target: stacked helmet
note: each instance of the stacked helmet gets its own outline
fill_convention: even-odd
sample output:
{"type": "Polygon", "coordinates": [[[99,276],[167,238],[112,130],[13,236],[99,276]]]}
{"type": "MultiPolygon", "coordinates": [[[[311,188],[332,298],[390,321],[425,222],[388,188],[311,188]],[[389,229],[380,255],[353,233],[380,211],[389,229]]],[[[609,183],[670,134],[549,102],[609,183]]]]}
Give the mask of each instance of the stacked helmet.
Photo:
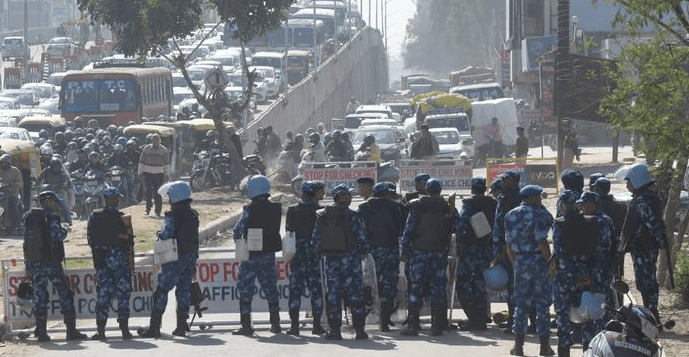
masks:
{"type": "Polygon", "coordinates": [[[132,139],[131,139],[126,142],[127,147],[133,146],[134,147],[138,146],[137,145],[136,141],[132,139]]]}
{"type": "Polygon", "coordinates": [[[114,152],[116,153],[120,153],[124,152],[124,147],[120,144],[115,144],[113,148],[114,152]]]}
{"type": "Polygon", "coordinates": [[[106,129],[108,133],[112,136],[114,136],[117,132],[117,126],[113,125],[115,124],[111,124],[109,125],[108,125],[107,129],[106,129]]]}
{"type": "Polygon", "coordinates": [[[161,196],[168,195],[170,203],[174,204],[180,202],[184,200],[191,200],[191,191],[190,187],[188,183],[184,181],[177,181],[173,182],[169,182],[161,186],[158,190],[158,192],[161,196]]]}
{"type": "Polygon", "coordinates": [[[314,132],[314,133],[309,134],[308,139],[310,143],[315,144],[319,142],[320,140],[320,136],[319,134],[314,132]]]}
{"type": "Polygon", "coordinates": [[[62,132],[56,132],[54,136],[56,141],[59,142],[64,141],[65,139],[65,134],[62,132]]]}
{"type": "Polygon", "coordinates": [[[651,184],[655,182],[651,174],[648,169],[648,165],[641,163],[636,164],[632,165],[627,174],[624,180],[628,180],[634,189],[639,189],[643,187],[651,184]]]}
{"type": "Polygon", "coordinates": [[[45,155],[49,155],[52,156],[53,154],[53,150],[51,146],[49,145],[45,145],[45,144],[40,147],[40,154],[41,156],[45,155]]]}
{"type": "Polygon", "coordinates": [[[509,281],[509,277],[507,271],[502,265],[498,264],[483,271],[484,279],[487,285],[491,290],[498,291],[505,289],[507,286],[509,281]]]}
{"type": "Polygon", "coordinates": [[[70,141],[67,145],[67,149],[73,151],[78,149],[79,148],[77,143],[73,141],[70,141]]]}
{"type": "Polygon", "coordinates": [[[440,194],[442,190],[442,186],[440,180],[439,180],[435,178],[430,178],[426,183],[426,192],[430,195],[438,195],[440,194]]]}
{"type": "Polygon", "coordinates": [[[266,195],[270,195],[270,182],[266,176],[260,175],[255,175],[250,178],[247,185],[247,196],[252,199],[259,196],[266,195]]]}
{"type": "Polygon", "coordinates": [[[107,200],[108,200],[114,197],[124,197],[116,187],[106,187],[102,192],[103,197],[107,200]]]}
{"type": "Polygon", "coordinates": [[[600,178],[604,177],[606,176],[602,173],[598,172],[596,173],[594,173],[589,176],[589,186],[592,191],[593,189],[594,185],[595,187],[595,182],[600,178]]]}

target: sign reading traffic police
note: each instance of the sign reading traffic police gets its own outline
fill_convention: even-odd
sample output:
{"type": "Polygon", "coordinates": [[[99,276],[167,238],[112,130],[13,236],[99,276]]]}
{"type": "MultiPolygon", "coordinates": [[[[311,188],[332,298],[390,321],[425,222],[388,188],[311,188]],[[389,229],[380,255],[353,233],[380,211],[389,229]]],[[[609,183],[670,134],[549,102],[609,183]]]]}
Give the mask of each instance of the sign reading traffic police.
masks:
{"type": "Polygon", "coordinates": [[[471,180],[473,171],[473,167],[471,161],[459,160],[444,160],[440,161],[414,160],[400,160],[400,189],[407,191],[412,191],[415,189],[414,178],[418,173],[427,173],[432,177],[440,180],[443,190],[460,190],[464,189],[469,190],[471,186],[471,180]]]}

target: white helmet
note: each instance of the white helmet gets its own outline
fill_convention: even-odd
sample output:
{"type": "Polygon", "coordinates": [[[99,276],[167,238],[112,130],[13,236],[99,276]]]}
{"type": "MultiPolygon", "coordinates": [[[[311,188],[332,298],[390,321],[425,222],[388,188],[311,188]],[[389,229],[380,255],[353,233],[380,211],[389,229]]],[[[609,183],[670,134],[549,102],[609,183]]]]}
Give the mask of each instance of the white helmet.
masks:
{"type": "Polygon", "coordinates": [[[177,181],[173,182],[169,182],[163,185],[159,188],[158,192],[161,196],[168,195],[171,203],[176,203],[182,201],[186,199],[191,199],[191,191],[190,187],[188,183],[184,181],[177,181]]]}

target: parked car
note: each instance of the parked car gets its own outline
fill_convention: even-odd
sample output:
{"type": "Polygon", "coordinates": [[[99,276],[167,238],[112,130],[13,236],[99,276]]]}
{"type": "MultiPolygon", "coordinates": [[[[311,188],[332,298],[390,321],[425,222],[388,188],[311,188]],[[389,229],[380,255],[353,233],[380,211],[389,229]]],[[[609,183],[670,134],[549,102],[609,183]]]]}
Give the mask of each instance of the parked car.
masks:
{"type": "Polygon", "coordinates": [[[76,43],[72,38],[68,37],[53,37],[48,44],[46,52],[51,56],[60,57],[66,56],[70,56],[74,54],[76,50],[76,43]]]}
{"type": "Polygon", "coordinates": [[[20,89],[24,89],[34,91],[41,99],[45,99],[54,98],[58,96],[58,91],[56,87],[50,84],[46,83],[24,83],[20,89]]]}
{"type": "Polygon", "coordinates": [[[394,126],[384,125],[374,125],[370,126],[361,126],[355,131],[351,139],[353,144],[354,150],[357,150],[363,142],[365,136],[370,133],[375,137],[375,141],[379,146],[381,150],[381,157],[382,161],[398,160],[406,157],[405,138],[403,132],[394,126]]]}
{"type": "Polygon", "coordinates": [[[475,147],[473,138],[469,135],[461,135],[456,128],[434,128],[429,130],[433,136],[434,135],[439,145],[439,151],[437,156],[442,156],[451,157],[454,159],[473,159],[475,152],[475,147]]]}
{"type": "Polygon", "coordinates": [[[22,36],[9,36],[4,38],[2,46],[2,60],[8,60],[11,58],[23,58],[29,60],[31,56],[30,55],[30,49],[28,44],[22,36]]]}

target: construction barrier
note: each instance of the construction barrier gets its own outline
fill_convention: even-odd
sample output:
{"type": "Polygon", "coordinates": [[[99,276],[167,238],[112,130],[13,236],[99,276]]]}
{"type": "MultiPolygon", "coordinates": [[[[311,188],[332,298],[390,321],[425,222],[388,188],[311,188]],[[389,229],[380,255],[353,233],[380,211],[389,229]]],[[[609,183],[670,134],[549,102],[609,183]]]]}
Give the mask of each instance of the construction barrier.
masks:
{"type": "Polygon", "coordinates": [[[24,79],[24,83],[37,83],[42,81],[42,68],[41,63],[31,62],[28,64],[28,68],[24,79]]]}
{"type": "Polygon", "coordinates": [[[4,75],[4,88],[9,89],[16,89],[20,88],[22,84],[21,77],[21,68],[15,67],[5,68],[4,75]]]}

